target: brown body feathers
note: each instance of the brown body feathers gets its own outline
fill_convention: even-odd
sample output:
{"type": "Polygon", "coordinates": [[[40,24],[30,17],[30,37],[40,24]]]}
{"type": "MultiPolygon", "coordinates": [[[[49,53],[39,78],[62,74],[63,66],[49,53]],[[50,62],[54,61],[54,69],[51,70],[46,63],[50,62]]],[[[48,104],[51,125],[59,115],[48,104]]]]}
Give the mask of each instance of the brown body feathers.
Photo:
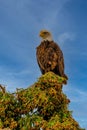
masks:
{"type": "Polygon", "coordinates": [[[39,46],[38,45],[36,53],[37,59],[37,61],[39,66],[42,73],[42,74],[46,74],[44,73],[51,71],[58,75],[66,78],[67,79],[68,79],[66,75],[64,73],[64,61],[63,54],[59,46],[53,41],[43,40],[39,46]]]}

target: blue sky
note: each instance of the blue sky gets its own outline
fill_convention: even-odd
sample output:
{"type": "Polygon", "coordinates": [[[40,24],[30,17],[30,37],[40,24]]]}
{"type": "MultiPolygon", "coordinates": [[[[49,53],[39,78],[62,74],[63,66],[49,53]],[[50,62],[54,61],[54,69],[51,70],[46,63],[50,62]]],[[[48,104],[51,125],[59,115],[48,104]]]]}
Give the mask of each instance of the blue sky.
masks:
{"type": "Polygon", "coordinates": [[[78,121],[81,127],[83,127],[87,128],[87,64],[87,42],[86,44],[87,38],[87,1],[85,0],[52,0],[54,1],[46,0],[36,0],[38,1],[32,0],[0,0],[0,84],[1,84],[5,85],[8,91],[12,92],[16,90],[16,88],[26,88],[38,80],[36,79],[41,75],[36,59],[36,48],[39,44],[41,39],[40,39],[38,35],[40,30],[43,29],[47,29],[52,32],[54,41],[58,43],[62,50],[64,55],[65,63],[65,71],[69,78],[68,83],[65,87],[64,85],[64,91],[67,95],[71,102],[69,106],[71,111],[72,109],[73,111],[73,115],[77,122],[78,121]]]}

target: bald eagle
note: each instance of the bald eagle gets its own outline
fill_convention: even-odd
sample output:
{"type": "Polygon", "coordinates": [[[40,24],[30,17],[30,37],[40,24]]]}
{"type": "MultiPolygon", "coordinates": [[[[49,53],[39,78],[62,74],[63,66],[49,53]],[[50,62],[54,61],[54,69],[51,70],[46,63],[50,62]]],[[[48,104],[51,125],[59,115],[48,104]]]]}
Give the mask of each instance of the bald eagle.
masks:
{"type": "Polygon", "coordinates": [[[36,54],[38,64],[43,75],[44,74],[47,72],[51,71],[60,76],[64,77],[64,78],[68,79],[68,78],[64,73],[64,61],[63,54],[60,48],[52,39],[52,35],[49,31],[45,30],[41,30],[39,35],[42,39],[42,40],[39,46],[37,47],[36,54]]]}

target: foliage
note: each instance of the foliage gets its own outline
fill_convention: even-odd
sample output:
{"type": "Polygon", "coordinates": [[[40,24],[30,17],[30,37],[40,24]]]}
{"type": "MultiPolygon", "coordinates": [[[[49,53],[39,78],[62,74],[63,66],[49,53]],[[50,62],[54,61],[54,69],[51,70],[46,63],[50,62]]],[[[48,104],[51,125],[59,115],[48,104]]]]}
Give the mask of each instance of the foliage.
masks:
{"type": "Polygon", "coordinates": [[[51,72],[49,72],[44,75],[41,76],[36,83],[35,83],[30,87],[26,89],[17,89],[16,92],[11,94],[4,89],[4,91],[3,92],[3,88],[1,85],[0,98],[0,128],[9,128],[12,130],[40,130],[40,128],[43,130],[82,130],[79,125],[73,118],[71,112],[72,114],[72,112],[68,110],[68,105],[70,101],[67,97],[62,91],[63,83],[66,83],[66,79],[57,75],[51,72]]]}

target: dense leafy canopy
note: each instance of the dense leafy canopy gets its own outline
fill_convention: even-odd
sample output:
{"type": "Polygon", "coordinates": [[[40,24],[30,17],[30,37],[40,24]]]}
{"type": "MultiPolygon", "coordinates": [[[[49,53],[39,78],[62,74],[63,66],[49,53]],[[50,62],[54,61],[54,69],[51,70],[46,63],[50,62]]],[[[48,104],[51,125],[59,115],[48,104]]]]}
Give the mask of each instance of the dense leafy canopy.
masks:
{"type": "Polygon", "coordinates": [[[9,128],[12,130],[55,130],[82,130],[79,125],[73,118],[71,114],[72,112],[68,110],[68,105],[70,101],[67,97],[62,91],[63,83],[66,83],[66,79],[63,78],[51,72],[48,72],[40,77],[36,83],[26,89],[17,89],[15,93],[10,93],[5,91],[5,87],[4,89],[1,85],[0,98],[0,128],[9,128]]]}

